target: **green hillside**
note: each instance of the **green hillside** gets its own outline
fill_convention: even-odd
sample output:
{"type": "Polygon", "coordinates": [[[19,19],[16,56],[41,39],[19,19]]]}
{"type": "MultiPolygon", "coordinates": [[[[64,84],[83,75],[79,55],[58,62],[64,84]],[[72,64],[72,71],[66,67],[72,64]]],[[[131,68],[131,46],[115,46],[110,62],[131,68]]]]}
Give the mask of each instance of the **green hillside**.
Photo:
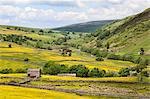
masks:
{"type": "MultiPolygon", "coordinates": [[[[104,98],[108,96],[114,97],[121,97],[132,98],[134,97],[149,98],[150,66],[150,9],[148,9],[143,12],[134,16],[130,16],[124,19],[115,21],[100,28],[96,32],[92,33],[72,32],[65,32],[53,31],[49,29],[30,28],[24,27],[1,25],[0,28],[0,83],[2,84],[15,85],[15,90],[17,93],[21,92],[23,96],[27,97],[33,96],[38,98],[42,90],[34,89],[32,88],[46,89],[47,91],[42,91],[49,94],[49,89],[50,90],[54,90],[54,93],[58,94],[58,96],[64,97],[68,96],[68,98],[72,97],[72,94],[60,93],[60,92],[64,92],[75,93],[74,97],[80,98],[80,97],[84,98],[88,95],[99,98],[99,96],[104,95],[104,98]],[[28,68],[41,69],[41,75],[38,79],[32,78],[27,77],[28,72],[28,68]],[[142,47],[145,51],[144,54],[138,54],[138,53],[142,47]],[[60,76],[60,74],[70,74],[67,76],[60,76]],[[31,93],[25,94],[27,90],[31,93]],[[24,87],[32,87],[30,88],[22,88],[24,87]],[[20,89],[18,86],[23,87],[20,89]],[[76,76],[70,76],[74,74],[76,76]],[[61,91],[56,93],[55,91],[61,91]]],[[[8,92],[8,96],[11,93],[12,87],[3,86],[1,85],[3,92],[0,96],[5,97],[8,92]]],[[[12,95],[13,93],[9,96],[16,98],[16,95],[12,95]]],[[[47,96],[43,96],[42,98],[51,97],[52,95],[47,96]]]]}
{"type": "Polygon", "coordinates": [[[114,21],[115,20],[104,20],[100,21],[94,21],[82,23],[74,24],[62,27],[54,28],[53,30],[63,31],[74,32],[95,32],[96,29],[105,25],[114,21]]]}
{"type": "Polygon", "coordinates": [[[104,26],[104,27],[97,29],[97,31],[93,34],[96,38],[96,41],[95,39],[91,42],[95,42],[102,41],[105,46],[107,42],[108,43],[110,44],[110,50],[114,52],[132,53],[138,53],[138,52],[140,48],[144,48],[147,54],[150,54],[150,19],[150,8],[136,15],[130,16],[126,18],[112,23],[104,26]]]}

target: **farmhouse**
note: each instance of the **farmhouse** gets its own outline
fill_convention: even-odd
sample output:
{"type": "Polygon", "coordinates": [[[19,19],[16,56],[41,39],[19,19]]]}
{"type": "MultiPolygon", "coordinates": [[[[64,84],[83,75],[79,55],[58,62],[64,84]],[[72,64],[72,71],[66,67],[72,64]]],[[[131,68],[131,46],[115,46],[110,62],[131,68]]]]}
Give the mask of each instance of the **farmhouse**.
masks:
{"type": "Polygon", "coordinates": [[[74,74],[65,73],[63,74],[56,74],[59,76],[67,76],[76,77],[76,76],[75,72],[74,74]]]}
{"type": "Polygon", "coordinates": [[[41,69],[28,69],[27,74],[28,77],[33,78],[37,78],[41,77],[41,69]]]}
{"type": "Polygon", "coordinates": [[[71,56],[72,54],[72,50],[66,48],[62,48],[61,50],[60,48],[60,51],[62,55],[66,55],[71,56]]]}

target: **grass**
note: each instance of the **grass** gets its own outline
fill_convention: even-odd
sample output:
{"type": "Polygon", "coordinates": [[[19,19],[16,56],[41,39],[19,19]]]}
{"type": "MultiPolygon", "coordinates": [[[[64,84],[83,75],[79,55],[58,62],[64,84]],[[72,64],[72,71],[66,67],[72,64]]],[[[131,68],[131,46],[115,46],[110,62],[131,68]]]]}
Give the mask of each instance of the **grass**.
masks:
{"type": "Polygon", "coordinates": [[[60,92],[49,90],[43,90],[39,89],[27,88],[18,87],[10,86],[6,86],[0,85],[0,99],[20,99],[18,98],[23,99],[59,99],[61,97],[62,99],[66,98],[67,99],[90,99],[93,97],[83,96],[79,96],[75,94],[60,92]]]}
{"type": "Polygon", "coordinates": [[[64,64],[72,66],[72,65],[81,64],[82,64],[88,67],[89,69],[96,68],[102,69],[108,71],[109,70],[114,71],[118,71],[122,68],[130,67],[135,66],[135,64],[131,62],[126,61],[112,60],[106,60],[104,61],[99,62],[95,61],[87,61],[89,62],[85,61],[87,62],[72,61],[67,61],[59,62],[60,64],[64,64]]]}
{"type": "Polygon", "coordinates": [[[0,65],[2,69],[3,68],[10,68],[14,69],[14,67],[22,68],[20,67],[26,68],[30,68],[28,67],[34,68],[34,67],[36,68],[40,66],[40,67],[44,65],[48,60],[54,61],[59,64],[65,64],[69,66],[75,65],[82,64],[86,66],[90,69],[95,68],[95,67],[101,69],[108,71],[108,70],[113,71],[118,71],[122,68],[133,66],[135,66],[135,64],[130,62],[125,61],[113,60],[106,60],[101,62],[95,61],[95,57],[92,56],[83,52],[79,52],[79,51],[75,49],[71,49],[73,50],[73,53],[71,57],[67,56],[62,56],[58,50],[54,50],[50,51],[46,50],[41,50],[27,47],[15,44],[16,43],[10,43],[12,44],[12,48],[8,48],[7,45],[8,47],[9,42],[0,42],[0,56],[2,57],[0,60],[0,61],[4,61],[4,63],[0,65]],[[29,58],[29,62],[24,62],[25,57],[26,58],[29,58]],[[12,62],[9,62],[10,61],[12,62]]]}
{"type": "MultiPolygon", "coordinates": [[[[90,77],[86,78],[78,77],[74,77],[60,76],[45,75],[42,75],[41,80],[46,80],[44,79],[49,80],[82,80],[86,81],[89,80],[93,80],[98,81],[96,80],[101,81],[113,81],[128,82],[136,82],[137,81],[137,77],[110,77],[96,78],[92,78],[90,77]]],[[[26,74],[0,74],[0,77],[7,76],[16,77],[20,78],[18,77],[26,77],[26,74]]],[[[148,82],[148,77],[147,80],[148,82]]]]}
{"type": "Polygon", "coordinates": [[[33,64],[32,64],[25,62],[20,61],[10,60],[0,59],[0,62],[3,64],[0,64],[0,70],[10,68],[14,70],[22,68],[22,69],[33,68],[40,68],[40,66],[33,64]]]}
{"type": "Polygon", "coordinates": [[[89,80],[93,80],[98,81],[96,80],[101,81],[115,81],[128,82],[136,82],[137,80],[137,78],[135,77],[111,77],[97,78],[88,78],[74,77],[60,76],[48,76],[44,75],[43,77],[42,75],[42,79],[56,80],[86,80],[84,81],[89,80]]]}
{"type": "MultiPolygon", "coordinates": [[[[36,81],[29,83],[29,85],[40,86],[50,87],[58,89],[57,88],[72,90],[80,90],[85,91],[89,93],[100,93],[100,94],[104,93],[106,95],[114,95],[118,97],[120,99],[119,96],[122,95],[124,96],[122,97],[126,99],[134,98],[132,97],[128,97],[131,96],[141,95],[144,96],[149,96],[149,94],[150,86],[147,84],[135,84],[119,83],[107,83],[91,82],[81,82],[83,83],[79,82],[55,82],[39,81],[36,81]]],[[[110,99],[108,96],[106,99],[110,99]]],[[[101,98],[100,96],[99,98],[101,98]]]]}
{"type": "Polygon", "coordinates": [[[6,29],[4,28],[0,28],[0,34],[9,34],[7,35],[12,34],[20,35],[27,34],[27,32],[19,31],[6,29]]]}
{"type": "Polygon", "coordinates": [[[14,43],[4,42],[0,42],[0,53],[8,52],[6,53],[10,52],[14,52],[27,53],[31,53],[35,51],[35,49],[31,48],[18,45],[14,43]],[[8,45],[11,44],[12,46],[12,48],[9,48],[8,45]]]}
{"type": "Polygon", "coordinates": [[[15,78],[0,78],[0,82],[2,83],[13,82],[22,82],[23,80],[15,78]]]}
{"type": "MultiPolygon", "coordinates": [[[[88,80],[92,80],[107,81],[113,81],[128,82],[137,82],[137,77],[110,77],[96,78],[89,78],[91,77],[86,78],[78,77],[74,77],[60,76],[45,75],[42,75],[41,80],[45,79],[50,80],[86,80],[84,81],[88,80]]],[[[0,78],[1,77],[7,76],[6,77],[8,76],[13,77],[19,77],[17,78],[22,77],[26,77],[26,74],[21,73],[18,73],[14,74],[0,74],[0,78]]],[[[146,82],[150,82],[150,77],[145,77],[144,80],[146,82]]]]}

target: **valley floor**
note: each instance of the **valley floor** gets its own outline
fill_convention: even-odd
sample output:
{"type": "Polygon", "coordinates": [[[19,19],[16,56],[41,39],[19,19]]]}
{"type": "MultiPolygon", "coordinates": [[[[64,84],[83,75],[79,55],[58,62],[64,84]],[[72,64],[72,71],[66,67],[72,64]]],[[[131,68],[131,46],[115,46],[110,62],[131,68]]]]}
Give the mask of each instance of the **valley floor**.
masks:
{"type": "MultiPolygon", "coordinates": [[[[107,72],[111,71],[114,72],[118,72],[122,68],[129,68],[138,65],[128,61],[112,60],[104,59],[104,61],[96,61],[96,57],[90,54],[86,53],[74,48],[69,48],[73,51],[71,56],[63,56],[59,51],[61,44],[58,49],[57,47],[52,50],[40,49],[29,46],[23,44],[19,45],[15,43],[3,41],[0,41],[0,71],[3,70],[12,69],[12,74],[5,74],[0,74],[0,99],[30,99],[34,97],[36,99],[58,99],[61,97],[62,99],[66,98],[67,99],[81,99],[102,98],[106,99],[117,98],[125,98],[130,99],[137,98],[146,99],[150,98],[150,85],[149,87],[150,78],[144,78],[143,81],[145,83],[139,83],[137,77],[112,77],[92,78],[70,77],[44,75],[39,79],[36,80],[27,78],[25,74],[13,74],[15,72],[20,69],[25,70],[29,68],[42,68],[48,61],[52,61],[58,64],[63,64],[69,67],[73,65],[77,65],[81,64],[86,66],[90,70],[94,68],[97,68],[101,70],[105,70],[107,72]],[[12,46],[10,49],[8,46],[10,43],[12,46]],[[25,59],[30,59],[26,62],[25,59]]],[[[0,27],[0,34],[4,34],[8,35],[13,34],[26,36],[37,40],[41,40],[44,42],[51,42],[62,36],[62,34],[55,34],[41,35],[34,33],[29,33],[21,31],[2,29],[0,27]]],[[[148,66],[147,70],[150,70],[150,67],[148,66]]],[[[33,40],[32,43],[36,43],[33,40]]],[[[32,40],[27,40],[30,41],[32,40]]]]}
{"type": "MultiPolygon", "coordinates": [[[[8,96],[9,95],[6,99],[9,97],[20,97],[18,96],[29,97],[33,94],[34,97],[41,99],[41,97],[44,97],[44,99],[48,97],[56,98],[57,99],[57,97],[61,96],[63,98],[62,99],[66,96],[63,97],[61,92],[67,92],[63,94],[70,98],[67,99],[74,99],[74,97],[86,99],[91,98],[110,98],[108,99],[115,98],[119,99],[122,98],[126,98],[131,99],[135,98],[139,99],[139,98],[143,99],[147,99],[150,98],[150,87],[148,82],[150,81],[150,78],[145,78],[145,83],[140,83],[138,82],[136,77],[117,77],[97,78],[82,78],[78,77],[54,76],[42,75],[42,77],[41,78],[36,80],[32,79],[28,79],[25,74],[1,74],[0,77],[0,88],[1,86],[3,87],[1,91],[3,91],[8,92],[8,96]],[[54,96],[51,95],[52,92],[47,90],[54,90],[54,92],[57,91],[54,95],[53,93],[54,96]],[[38,97],[38,93],[44,93],[41,95],[45,94],[45,95],[40,97],[39,95],[38,97]],[[8,87],[11,85],[12,86],[21,86],[19,87],[8,87]],[[17,95],[17,92],[20,91],[21,95],[17,95]],[[45,93],[43,91],[38,89],[45,89],[45,93]],[[25,94],[27,90],[29,90],[28,94],[25,94]],[[14,90],[14,94],[10,91],[14,90]],[[24,88],[21,87],[25,87],[25,91],[24,88]],[[47,95],[47,92],[48,93],[50,94],[47,95]],[[10,85],[9,86],[5,86],[8,85],[10,85]],[[74,93],[76,94],[71,94],[74,93]],[[16,96],[13,95],[15,94],[16,96]]],[[[2,99],[6,96],[6,93],[3,92],[1,98],[2,96],[2,99]]]]}

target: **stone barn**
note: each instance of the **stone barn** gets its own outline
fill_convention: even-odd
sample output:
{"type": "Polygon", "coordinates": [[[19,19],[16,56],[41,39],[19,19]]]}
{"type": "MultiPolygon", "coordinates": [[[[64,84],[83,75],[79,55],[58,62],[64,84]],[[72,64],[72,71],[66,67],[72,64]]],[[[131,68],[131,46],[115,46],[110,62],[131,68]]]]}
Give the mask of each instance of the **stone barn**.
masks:
{"type": "Polygon", "coordinates": [[[56,74],[59,76],[65,76],[76,77],[76,74],[75,73],[71,74],[69,73],[65,73],[63,74],[56,74]]]}
{"type": "Polygon", "coordinates": [[[28,69],[27,72],[27,76],[31,78],[37,78],[41,77],[41,69],[28,69]]]}

